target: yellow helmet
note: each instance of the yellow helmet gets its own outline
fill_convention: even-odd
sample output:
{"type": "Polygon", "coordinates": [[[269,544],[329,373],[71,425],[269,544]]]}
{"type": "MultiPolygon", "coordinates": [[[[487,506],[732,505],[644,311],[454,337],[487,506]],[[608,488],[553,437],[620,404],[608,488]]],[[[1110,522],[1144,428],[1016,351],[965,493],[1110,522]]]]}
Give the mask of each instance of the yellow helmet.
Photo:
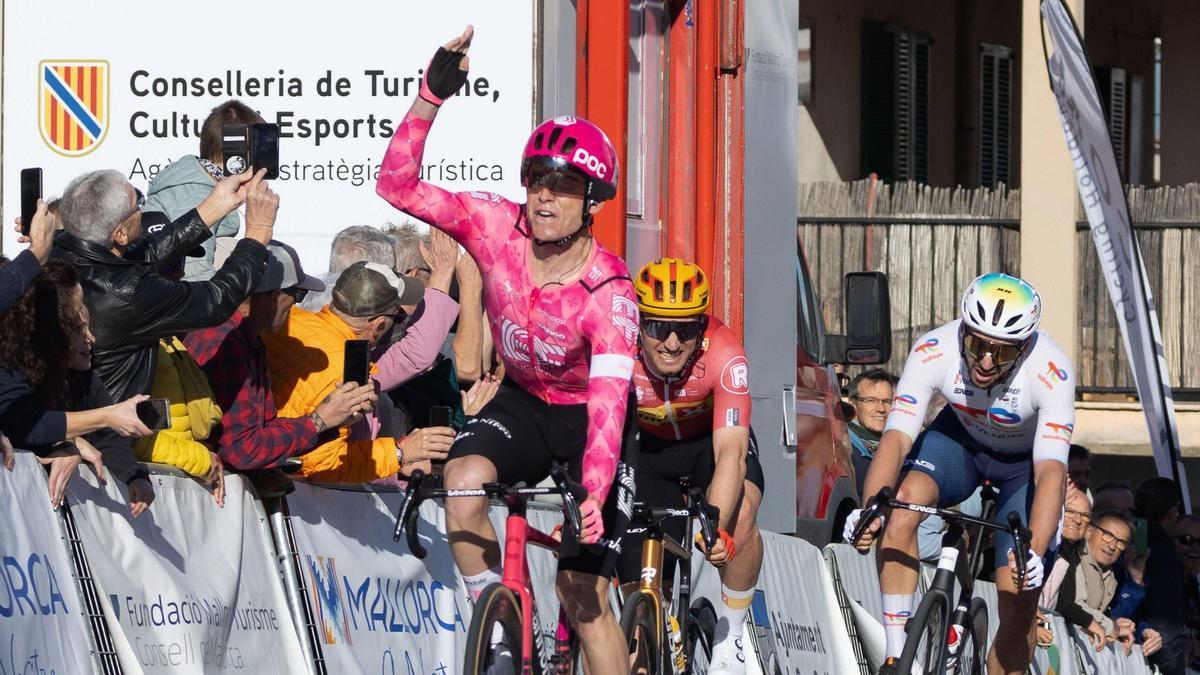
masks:
{"type": "Polygon", "coordinates": [[[696,265],[677,258],[664,258],[644,265],[633,280],[640,310],[643,314],[670,317],[685,317],[702,315],[707,309],[710,301],[710,285],[707,275],[696,265]]]}

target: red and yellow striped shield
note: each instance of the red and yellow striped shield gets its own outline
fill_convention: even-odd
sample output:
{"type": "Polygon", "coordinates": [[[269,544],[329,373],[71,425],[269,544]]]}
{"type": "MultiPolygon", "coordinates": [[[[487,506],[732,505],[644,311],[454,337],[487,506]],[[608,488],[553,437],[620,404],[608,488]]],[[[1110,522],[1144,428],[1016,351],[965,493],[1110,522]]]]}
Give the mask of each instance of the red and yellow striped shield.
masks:
{"type": "Polygon", "coordinates": [[[40,62],[38,68],[39,90],[39,128],[43,139],[51,149],[60,154],[72,157],[85,155],[100,145],[108,131],[109,89],[109,65],[107,61],[69,61],[47,60],[40,62]]]}

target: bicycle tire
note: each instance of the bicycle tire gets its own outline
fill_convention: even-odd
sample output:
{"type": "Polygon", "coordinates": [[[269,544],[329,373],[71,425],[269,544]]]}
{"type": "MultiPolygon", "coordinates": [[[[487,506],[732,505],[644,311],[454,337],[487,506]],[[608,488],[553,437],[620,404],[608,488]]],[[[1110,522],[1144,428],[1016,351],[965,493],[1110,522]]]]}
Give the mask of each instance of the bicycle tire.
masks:
{"type": "Polygon", "coordinates": [[[634,592],[626,599],[621,615],[620,625],[630,651],[631,659],[631,673],[641,673],[640,666],[644,665],[646,675],[669,675],[672,671],[663,657],[665,644],[668,637],[664,629],[665,619],[657,608],[660,606],[650,594],[639,590],[634,592]]]}
{"type": "Polygon", "coordinates": [[[960,643],[956,671],[957,675],[979,675],[986,672],[988,625],[987,607],[983,599],[977,597],[972,599],[968,611],[968,617],[960,643]]]}
{"type": "Polygon", "coordinates": [[[920,664],[920,672],[929,675],[939,675],[945,671],[947,634],[949,625],[950,605],[949,597],[944,592],[937,589],[930,589],[924,595],[915,613],[906,626],[907,639],[899,659],[896,672],[901,673],[912,673],[914,664],[920,664]]]}
{"type": "MultiPolygon", "coordinates": [[[[523,659],[521,638],[523,629],[519,600],[513,591],[501,583],[497,582],[486,587],[476,601],[465,645],[463,672],[468,675],[484,675],[493,663],[492,644],[493,626],[501,625],[512,663],[512,672],[521,673],[523,659]]],[[[535,673],[540,670],[540,664],[535,661],[533,665],[535,673]]]]}
{"type": "Polygon", "coordinates": [[[711,657],[714,644],[717,619],[715,611],[710,602],[705,599],[701,598],[695,601],[689,610],[687,619],[689,623],[688,634],[688,643],[686,647],[686,667],[683,675],[688,675],[707,672],[711,657]]]}

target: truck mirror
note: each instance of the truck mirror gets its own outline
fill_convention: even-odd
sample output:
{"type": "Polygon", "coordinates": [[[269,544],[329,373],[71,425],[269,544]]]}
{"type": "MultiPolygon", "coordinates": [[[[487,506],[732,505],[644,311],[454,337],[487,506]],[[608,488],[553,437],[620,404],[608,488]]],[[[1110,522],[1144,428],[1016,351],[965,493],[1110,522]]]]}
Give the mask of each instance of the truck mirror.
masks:
{"type": "Polygon", "coordinates": [[[888,362],[891,355],[891,329],[889,293],[887,275],[880,272],[850,272],[844,278],[845,325],[846,329],[844,362],[851,364],[876,364],[888,362]]]}

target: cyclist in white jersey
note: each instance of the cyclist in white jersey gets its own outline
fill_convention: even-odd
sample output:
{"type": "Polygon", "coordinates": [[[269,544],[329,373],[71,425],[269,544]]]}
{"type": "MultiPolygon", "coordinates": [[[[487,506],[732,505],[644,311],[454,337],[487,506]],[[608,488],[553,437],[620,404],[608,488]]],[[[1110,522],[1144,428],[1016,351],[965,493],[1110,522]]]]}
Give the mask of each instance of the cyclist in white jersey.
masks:
{"type": "MultiPolygon", "coordinates": [[[[864,502],[885,486],[899,485],[897,500],[944,507],[964,501],[987,478],[998,489],[998,517],[1017,510],[1033,532],[1024,589],[1017,593],[1011,536],[998,532],[996,542],[1000,625],[988,660],[989,673],[1025,673],[1033,650],[1037,590],[1044,575],[1043,557],[1052,543],[1063,508],[1067,461],[1074,421],[1074,373],[1067,356],[1047,334],[1037,330],[1041,315],[1041,298],[1027,282],[1004,274],[987,274],[973,281],[963,297],[961,319],[946,324],[917,339],[907,359],[881,441],[865,481],[864,502]],[[927,428],[921,430],[932,394],[941,393],[948,403],[927,428]]],[[[900,655],[905,641],[904,624],[913,612],[918,570],[916,530],[923,516],[906,510],[889,513],[883,523],[878,554],[887,658],[880,674],[894,672],[893,661],[900,655]]],[[[848,517],[844,534],[848,540],[859,520],[861,509],[848,517]]],[[[879,522],[860,540],[860,548],[867,548],[880,530],[879,522]]]]}

